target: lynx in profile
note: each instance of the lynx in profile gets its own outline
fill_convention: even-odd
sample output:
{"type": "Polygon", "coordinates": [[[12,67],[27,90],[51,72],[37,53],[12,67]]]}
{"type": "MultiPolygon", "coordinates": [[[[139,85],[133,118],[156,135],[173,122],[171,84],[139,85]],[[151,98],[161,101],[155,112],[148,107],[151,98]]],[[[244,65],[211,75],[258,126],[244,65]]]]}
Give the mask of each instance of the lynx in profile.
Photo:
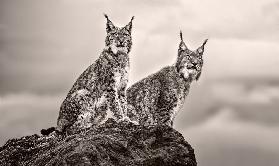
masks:
{"type": "Polygon", "coordinates": [[[194,51],[189,50],[183,40],[182,36],[182,32],[180,32],[180,36],[181,40],[178,51],[178,55],[177,60],[174,65],[165,67],[159,71],[141,80],[130,87],[127,91],[127,98],[129,107],[131,107],[131,111],[129,111],[129,116],[135,120],[139,121],[139,125],[150,125],[165,124],[173,127],[173,121],[177,113],[180,109],[183,104],[185,99],[189,92],[190,86],[193,80],[198,80],[201,74],[203,64],[203,60],[202,56],[204,51],[204,47],[207,41],[206,39],[200,48],[194,51]]]}
{"type": "Polygon", "coordinates": [[[60,132],[67,132],[81,128],[86,128],[104,123],[108,118],[112,118],[117,122],[125,119],[130,120],[127,116],[127,106],[126,89],[128,81],[129,59],[128,53],[131,51],[132,41],[131,33],[133,16],[129,23],[122,28],[115,27],[109,19],[107,15],[105,15],[107,22],[106,26],[107,36],[105,42],[106,47],[102,52],[99,58],[80,75],[67,95],[60,108],[59,117],[58,117],[56,130],[60,132]]]}

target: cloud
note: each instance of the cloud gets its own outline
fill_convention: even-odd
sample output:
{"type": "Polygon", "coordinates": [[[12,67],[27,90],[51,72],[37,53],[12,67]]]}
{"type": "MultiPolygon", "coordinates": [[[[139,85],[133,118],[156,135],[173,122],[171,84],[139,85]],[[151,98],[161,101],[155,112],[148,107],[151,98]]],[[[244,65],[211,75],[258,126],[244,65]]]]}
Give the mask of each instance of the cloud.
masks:
{"type": "Polygon", "coordinates": [[[184,106],[179,113],[175,120],[175,128],[179,129],[183,129],[194,125],[199,124],[223,111],[225,109],[230,109],[239,120],[246,122],[256,123],[265,126],[275,126],[279,124],[279,118],[278,120],[279,113],[278,109],[279,105],[278,103],[279,99],[278,93],[279,87],[279,82],[273,84],[269,84],[268,81],[263,81],[261,82],[257,79],[249,78],[243,79],[225,80],[218,80],[204,81],[200,83],[193,83],[191,87],[190,92],[185,101],[184,106]]]}
{"type": "Polygon", "coordinates": [[[31,135],[37,133],[39,133],[42,128],[47,128],[51,126],[55,126],[58,115],[60,105],[63,99],[62,94],[58,95],[47,95],[25,94],[12,94],[4,96],[0,96],[0,110],[1,114],[0,119],[0,146],[7,140],[12,138],[16,138],[27,135],[31,135]]]}
{"type": "Polygon", "coordinates": [[[173,64],[176,58],[179,40],[178,33],[180,29],[183,31],[184,37],[188,46],[194,49],[199,46],[204,39],[209,37],[210,39],[206,47],[205,65],[203,77],[241,75],[247,76],[260,75],[276,76],[278,57],[277,39],[279,32],[273,28],[276,22],[269,21],[264,17],[268,17],[263,7],[272,3],[268,1],[222,1],[216,0],[208,2],[204,1],[128,1],[122,0],[118,2],[110,1],[78,1],[74,0],[37,2],[38,1],[30,0],[24,3],[20,1],[2,1],[1,5],[3,14],[0,19],[0,25],[6,28],[0,28],[0,94],[28,92],[33,93],[66,93],[82,71],[98,57],[104,45],[105,31],[105,20],[102,12],[108,13],[115,24],[120,26],[125,25],[132,15],[136,16],[133,29],[133,46],[131,54],[131,84],[153,72],[157,71],[164,66],[173,64]]]}
{"type": "Polygon", "coordinates": [[[6,7],[0,11],[4,13],[1,17],[0,22],[8,28],[0,29],[0,75],[1,79],[0,88],[0,93],[2,94],[22,92],[23,91],[41,93],[59,93],[64,92],[69,89],[78,75],[91,63],[97,58],[102,47],[102,42],[97,42],[97,39],[104,41],[104,37],[102,38],[104,31],[94,31],[98,26],[88,26],[88,25],[101,24],[105,25],[104,20],[101,14],[99,19],[92,21],[89,15],[85,18],[77,12],[72,7],[64,6],[59,3],[54,3],[51,1],[38,3],[34,1],[27,1],[27,3],[5,1],[1,4],[6,7]],[[99,21],[104,21],[101,23],[96,23],[99,21]],[[51,7],[51,13],[49,10],[51,7]]]}
{"type": "Polygon", "coordinates": [[[204,165],[208,166],[237,165],[254,166],[267,165],[274,166],[279,164],[279,161],[277,157],[279,153],[279,145],[277,140],[278,136],[279,126],[268,127],[260,125],[256,123],[248,123],[243,121],[239,121],[233,111],[229,109],[221,111],[220,113],[201,124],[188,129],[183,130],[182,132],[185,137],[194,148],[198,163],[202,166],[204,165]]]}
{"type": "Polygon", "coordinates": [[[218,38],[241,39],[260,40],[274,40],[278,41],[279,37],[278,25],[278,21],[274,20],[272,16],[271,20],[267,18],[263,10],[264,6],[271,4],[275,4],[273,0],[266,1],[262,0],[256,2],[249,0],[241,0],[231,1],[227,0],[223,1],[219,0],[207,1],[197,0],[199,1],[180,1],[184,3],[183,7],[191,11],[193,16],[191,20],[187,19],[188,24],[184,24],[184,27],[188,29],[193,35],[197,29],[202,35],[207,34],[211,37],[218,38]]]}
{"type": "Polygon", "coordinates": [[[204,70],[205,70],[204,76],[211,76],[218,77],[218,74],[221,77],[276,77],[276,72],[278,69],[278,65],[276,65],[279,61],[278,55],[279,51],[277,42],[256,41],[233,39],[226,40],[209,40],[205,53],[205,66],[204,70]]]}
{"type": "Polygon", "coordinates": [[[278,96],[279,89],[279,85],[257,85],[255,82],[255,85],[248,85],[240,81],[238,82],[221,82],[219,83],[217,82],[213,85],[211,90],[213,98],[217,98],[215,99],[218,100],[228,104],[238,104],[253,105],[251,104],[258,105],[269,105],[275,102],[279,101],[279,94],[278,96]]]}
{"type": "Polygon", "coordinates": [[[265,16],[266,18],[267,16],[268,21],[272,22],[277,25],[278,28],[279,24],[279,2],[277,1],[278,2],[274,2],[264,5],[262,8],[263,12],[265,16]]]}

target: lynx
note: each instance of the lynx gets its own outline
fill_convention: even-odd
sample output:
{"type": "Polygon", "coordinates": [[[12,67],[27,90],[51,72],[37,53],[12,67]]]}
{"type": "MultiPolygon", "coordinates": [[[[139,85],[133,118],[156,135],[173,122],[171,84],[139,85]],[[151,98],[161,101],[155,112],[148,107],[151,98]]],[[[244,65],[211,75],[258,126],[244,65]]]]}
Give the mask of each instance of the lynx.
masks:
{"type": "Polygon", "coordinates": [[[164,124],[172,127],[174,119],[183,104],[186,97],[188,95],[191,83],[195,80],[197,81],[200,77],[203,64],[203,60],[202,56],[204,51],[204,47],[207,41],[207,38],[204,42],[201,47],[194,51],[189,50],[183,40],[182,33],[180,31],[180,37],[181,41],[179,45],[178,54],[177,60],[174,65],[165,67],[159,71],[141,80],[130,87],[127,91],[127,96],[128,104],[130,108],[129,115],[133,119],[138,121],[140,125],[153,125],[164,124]]]}
{"type": "MultiPolygon", "coordinates": [[[[110,20],[105,13],[105,17],[107,21],[106,26],[107,36],[105,42],[105,48],[98,59],[91,65],[80,75],[67,95],[60,108],[59,116],[58,117],[56,131],[66,133],[82,128],[86,128],[104,123],[109,118],[113,119],[117,122],[123,120],[130,120],[127,116],[127,106],[126,89],[128,81],[129,61],[129,54],[132,44],[132,39],[131,34],[133,17],[127,25],[121,28],[116,27],[110,20]]],[[[43,135],[46,135],[52,131],[49,131],[43,135]]]]}

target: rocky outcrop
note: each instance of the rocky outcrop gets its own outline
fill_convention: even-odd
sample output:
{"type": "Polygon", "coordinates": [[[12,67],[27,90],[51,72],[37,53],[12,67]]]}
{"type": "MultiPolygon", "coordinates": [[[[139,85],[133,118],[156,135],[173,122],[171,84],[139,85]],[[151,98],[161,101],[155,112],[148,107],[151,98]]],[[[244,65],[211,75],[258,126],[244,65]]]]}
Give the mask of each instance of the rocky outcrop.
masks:
{"type": "Polygon", "coordinates": [[[92,128],[80,131],[78,131],[72,135],[64,136],[59,135],[54,132],[47,136],[42,136],[36,135],[28,136],[17,139],[10,139],[4,146],[0,148],[0,165],[10,166],[21,165],[34,165],[38,166],[49,165],[69,165],[116,166],[136,165],[149,166],[197,166],[194,151],[190,145],[186,142],[181,134],[170,127],[166,126],[151,126],[147,127],[143,126],[138,126],[128,122],[116,123],[112,120],[110,120],[103,125],[97,128],[92,128]]]}

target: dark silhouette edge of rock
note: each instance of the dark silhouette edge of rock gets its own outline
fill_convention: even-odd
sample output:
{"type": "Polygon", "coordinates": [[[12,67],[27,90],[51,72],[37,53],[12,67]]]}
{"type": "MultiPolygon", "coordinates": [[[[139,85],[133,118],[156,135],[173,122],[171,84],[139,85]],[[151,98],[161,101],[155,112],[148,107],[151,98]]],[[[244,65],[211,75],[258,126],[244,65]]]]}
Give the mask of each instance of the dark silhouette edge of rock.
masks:
{"type": "Polygon", "coordinates": [[[34,165],[38,166],[49,165],[101,165],[122,166],[131,165],[154,166],[195,166],[197,165],[193,148],[188,144],[180,133],[168,126],[140,126],[129,123],[116,123],[112,120],[108,120],[106,123],[96,128],[90,128],[78,131],[70,135],[63,136],[53,132],[47,136],[34,135],[22,137],[18,139],[9,139],[4,146],[0,147],[0,165],[10,166],[19,165],[34,165]]]}

